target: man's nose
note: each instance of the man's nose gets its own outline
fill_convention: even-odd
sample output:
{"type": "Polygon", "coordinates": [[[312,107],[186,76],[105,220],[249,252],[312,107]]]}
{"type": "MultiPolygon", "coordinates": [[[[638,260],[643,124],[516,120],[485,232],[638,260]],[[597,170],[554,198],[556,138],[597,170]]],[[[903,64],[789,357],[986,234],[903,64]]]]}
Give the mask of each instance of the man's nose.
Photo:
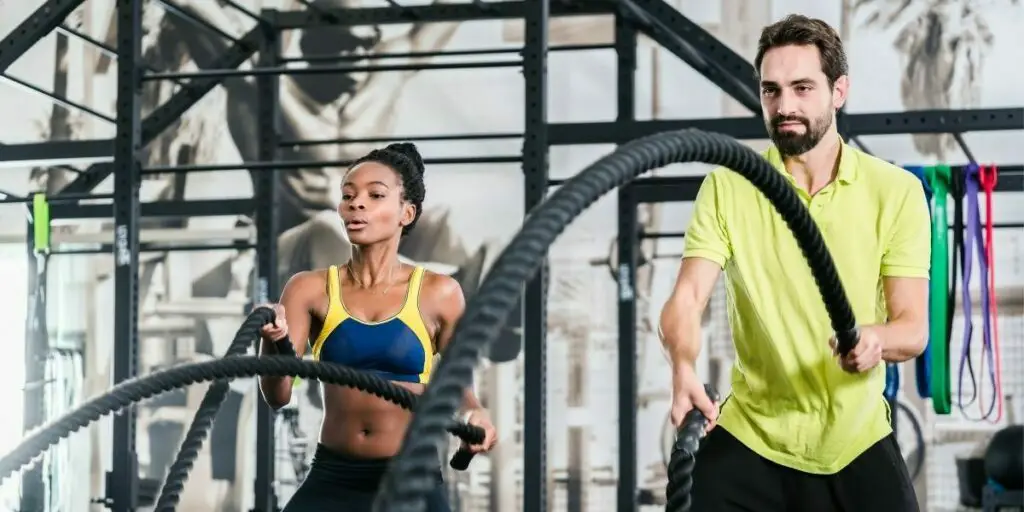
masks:
{"type": "Polygon", "coordinates": [[[791,91],[784,90],[779,93],[777,108],[777,114],[788,117],[797,113],[798,111],[798,102],[795,94],[791,91]]]}

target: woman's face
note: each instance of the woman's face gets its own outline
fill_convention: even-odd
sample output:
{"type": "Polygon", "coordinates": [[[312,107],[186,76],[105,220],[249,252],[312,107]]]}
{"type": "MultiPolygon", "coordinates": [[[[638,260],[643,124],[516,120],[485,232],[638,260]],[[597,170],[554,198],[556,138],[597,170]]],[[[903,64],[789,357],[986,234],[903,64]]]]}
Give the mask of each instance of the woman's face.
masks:
{"type": "Polygon", "coordinates": [[[403,227],[413,221],[415,211],[414,207],[402,199],[403,190],[400,176],[388,166],[377,162],[364,162],[352,168],[345,177],[342,186],[342,194],[339,211],[351,242],[356,245],[367,245],[388,240],[400,235],[403,227]]]}

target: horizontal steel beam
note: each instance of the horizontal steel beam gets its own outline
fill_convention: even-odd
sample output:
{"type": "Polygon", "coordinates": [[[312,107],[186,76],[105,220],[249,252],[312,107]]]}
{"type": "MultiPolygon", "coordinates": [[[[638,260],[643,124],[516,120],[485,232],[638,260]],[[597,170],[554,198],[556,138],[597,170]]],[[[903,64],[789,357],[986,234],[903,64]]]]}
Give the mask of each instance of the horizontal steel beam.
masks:
{"type": "MultiPolygon", "coordinates": [[[[458,22],[525,18],[527,3],[535,0],[524,1],[502,1],[450,4],[437,3],[429,5],[407,6],[401,8],[389,7],[354,8],[321,8],[317,10],[279,11],[276,17],[276,26],[281,29],[298,29],[327,26],[348,26],[438,22],[458,22]]],[[[611,14],[613,6],[604,2],[576,2],[572,3],[552,2],[549,13],[553,16],[565,16],[611,14]]]]}
{"type": "Polygon", "coordinates": [[[85,0],[47,0],[30,15],[30,16],[11,31],[0,43],[0,73],[6,72],[11,65],[39,41],[59,26],[69,14],[82,4],[85,0]]]}
{"type": "Polygon", "coordinates": [[[678,202],[695,200],[698,191],[705,176],[677,176],[675,177],[653,177],[638,179],[629,185],[633,191],[633,196],[638,204],[649,203],[678,202]]]}
{"type": "MultiPolygon", "coordinates": [[[[140,203],[141,216],[148,218],[157,218],[162,217],[171,218],[252,215],[256,208],[255,202],[251,199],[226,199],[222,200],[161,201],[140,203]]],[[[84,204],[58,203],[50,205],[50,214],[52,219],[107,219],[113,217],[113,204],[84,204]]]]}
{"type": "Polygon", "coordinates": [[[438,62],[399,64],[382,64],[335,66],[284,67],[241,69],[208,69],[195,71],[151,73],[143,76],[143,80],[148,81],[174,79],[192,79],[242,77],[275,75],[288,76],[388,72],[441,70],[507,68],[522,66],[522,60],[509,60],[505,61],[475,62],[452,62],[444,63],[438,62]]]}
{"type": "MultiPolygon", "coordinates": [[[[141,171],[143,175],[176,174],[184,174],[198,172],[216,172],[242,170],[257,171],[273,171],[335,167],[344,168],[352,165],[354,160],[310,160],[307,161],[248,162],[227,164],[202,164],[152,167],[146,168],[141,171]]],[[[422,162],[426,165],[457,165],[519,163],[523,160],[520,155],[494,155],[492,156],[455,157],[424,158],[422,162]]]]}
{"type": "MultiPolygon", "coordinates": [[[[661,176],[637,179],[629,185],[634,191],[633,196],[638,204],[649,203],[678,202],[686,202],[695,200],[697,192],[705,176],[661,176]]],[[[1020,165],[997,166],[998,171],[997,192],[1024,192],[1024,166],[1020,165]]],[[[658,237],[683,236],[679,233],[665,233],[658,237]]],[[[954,170],[961,172],[964,166],[953,166],[954,170]]],[[[1010,228],[1016,225],[1011,223],[1001,225],[1005,228],[1010,228]]]]}
{"type": "MultiPolygon", "coordinates": [[[[456,50],[421,51],[407,52],[384,52],[365,54],[307,54],[299,56],[284,57],[280,58],[280,63],[328,63],[383,60],[388,59],[447,57],[468,56],[519,55],[523,54],[524,48],[505,48],[491,48],[456,50]]],[[[609,50],[615,49],[613,44],[576,44],[552,46],[547,50],[551,52],[563,52],[609,50]]]]}
{"type": "Polygon", "coordinates": [[[113,152],[113,141],[109,139],[93,140],[44,141],[44,142],[12,144],[0,144],[0,167],[23,167],[69,165],[111,160],[113,152]]]}
{"type": "MultiPolygon", "coordinates": [[[[209,92],[222,82],[223,78],[205,78],[194,80],[181,88],[165,103],[150,113],[142,122],[141,145],[147,145],[151,142],[192,107],[209,92]]],[[[212,63],[212,67],[217,69],[236,68],[249,59],[258,49],[264,32],[257,26],[242,37],[212,63]]],[[[105,163],[92,165],[83,173],[65,187],[61,192],[80,193],[91,191],[111,174],[112,166],[105,163]]]]}
{"type": "Polygon", "coordinates": [[[452,141],[492,140],[517,139],[524,137],[521,132],[493,132],[491,133],[476,133],[408,136],[399,135],[372,137],[348,138],[306,139],[284,140],[279,143],[279,147],[293,147],[327,145],[364,144],[372,143],[377,144],[397,142],[429,142],[452,141]]]}
{"type": "Polygon", "coordinates": [[[756,115],[760,112],[759,94],[752,66],[713,36],[663,0],[621,0],[620,5],[624,14],[637,21],[639,30],[661,46],[675,55],[697,72],[735,100],[756,115]]]}
{"type": "MultiPolygon", "coordinates": [[[[881,113],[847,114],[840,116],[840,128],[851,136],[910,134],[932,134],[966,132],[1024,130],[1024,108],[953,110],[936,110],[881,113]]],[[[621,144],[631,140],[661,132],[684,129],[694,129],[725,134],[741,140],[767,139],[763,121],[757,117],[675,120],[662,120],[623,122],[555,123],[550,125],[550,140],[552,145],[597,144],[611,143],[621,144]]]]}

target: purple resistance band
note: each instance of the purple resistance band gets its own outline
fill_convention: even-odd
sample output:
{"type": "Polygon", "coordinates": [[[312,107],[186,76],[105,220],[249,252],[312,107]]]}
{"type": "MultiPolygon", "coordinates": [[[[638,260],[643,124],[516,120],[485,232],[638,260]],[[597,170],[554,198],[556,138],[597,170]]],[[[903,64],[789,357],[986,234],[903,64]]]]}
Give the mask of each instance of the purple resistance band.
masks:
{"type": "MultiPolygon", "coordinates": [[[[973,264],[973,257],[971,249],[972,240],[978,253],[981,287],[982,317],[982,357],[993,358],[993,349],[991,336],[990,307],[987,278],[989,271],[986,255],[983,229],[980,220],[978,168],[975,163],[964,168],[964,176],[967,219],[962,264],[963,285],[962,290],[962,302],[964,321],[964,331],[959,369],[958,404],[963,414],[969,417],[964,409],[968,405],[972,404],[979,396],[979,383],[974,372],[971,348],[973,333],[973,319],[970,288],[973,264]],[[972,396],[968,402],[964,403],[963,394],[965,369],[969,372],[972,386],[972,396]]],[[[994,389],[996,381],[994,367],[989,365],[989,377],[994,389]]],[[[988,419],[995,407],[995,398],[992,403],[981,419],[988,419]]]]}

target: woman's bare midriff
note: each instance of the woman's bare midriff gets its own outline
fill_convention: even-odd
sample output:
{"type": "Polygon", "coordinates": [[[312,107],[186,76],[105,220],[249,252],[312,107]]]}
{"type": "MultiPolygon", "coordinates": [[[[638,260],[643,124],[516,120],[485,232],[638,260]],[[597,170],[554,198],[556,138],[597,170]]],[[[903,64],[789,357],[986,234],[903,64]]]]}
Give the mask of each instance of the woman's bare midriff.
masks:
{"type": "MultiPolygon", "coordinates": [[[[320,443],[333,450],[354,457],[370,459],[393,457],[398,451],[411,418],[411,413],[395,404],[354,389],[331,385],[323,385],[324,414],[320,435],[320,443]]],[[[394,381],[394,384],[404,387],[417,394],[421,394],[424,385],[394,381]]]]}

